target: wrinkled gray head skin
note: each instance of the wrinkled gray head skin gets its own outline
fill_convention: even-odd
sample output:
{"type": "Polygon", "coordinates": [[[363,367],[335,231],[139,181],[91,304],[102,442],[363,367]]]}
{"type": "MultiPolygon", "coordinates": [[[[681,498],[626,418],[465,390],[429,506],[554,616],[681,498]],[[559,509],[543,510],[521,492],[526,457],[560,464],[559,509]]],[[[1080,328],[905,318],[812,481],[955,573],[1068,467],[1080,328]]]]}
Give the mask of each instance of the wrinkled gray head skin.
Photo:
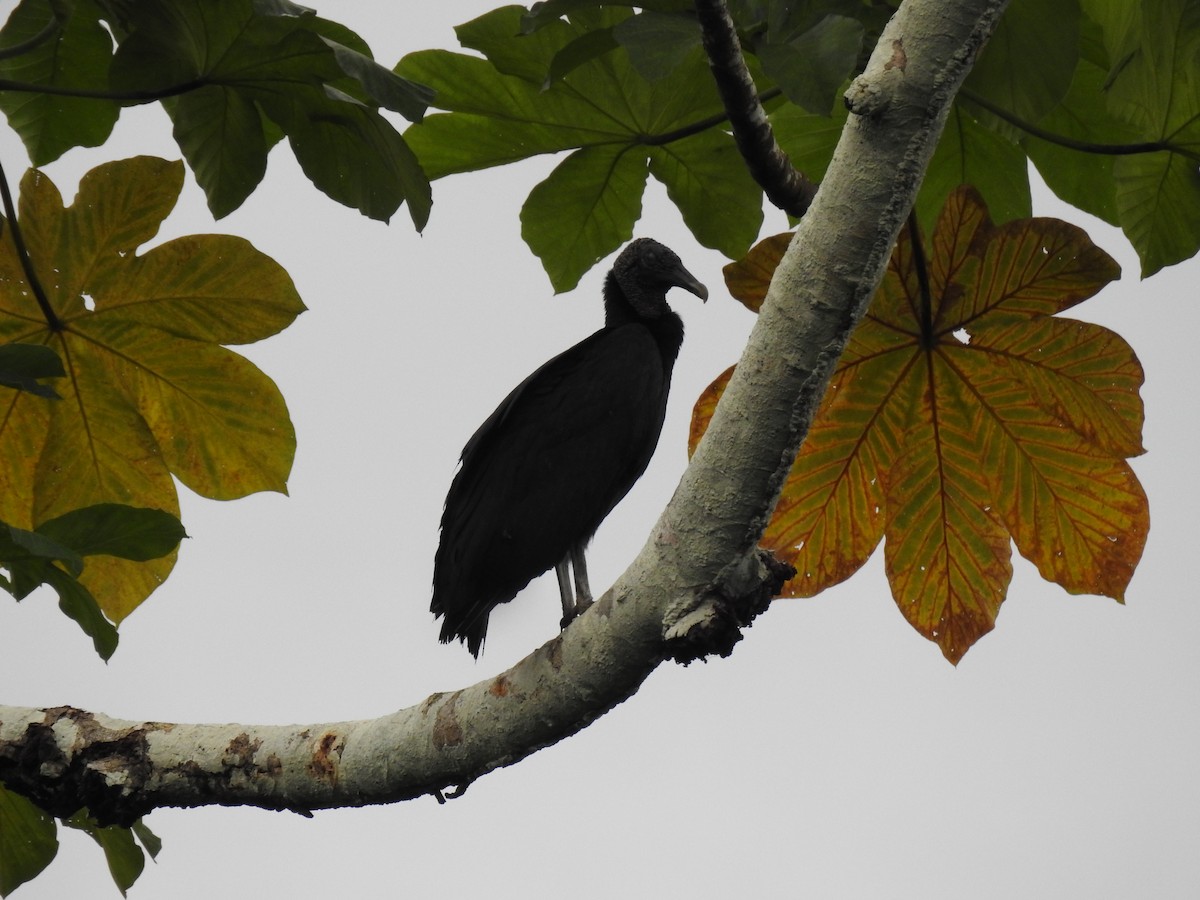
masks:
{"type": "Polygon", "coordinates": [[[670,249],[658,242],[648,238],[640,238],[630,243],[615,261],[612,272],[614,278],[629,302],[639,315],[654,318],[669,312],[665,294],[672,287],[680,287],[707,301],[707,288],[684,268],[678,256],[670,249]]]}

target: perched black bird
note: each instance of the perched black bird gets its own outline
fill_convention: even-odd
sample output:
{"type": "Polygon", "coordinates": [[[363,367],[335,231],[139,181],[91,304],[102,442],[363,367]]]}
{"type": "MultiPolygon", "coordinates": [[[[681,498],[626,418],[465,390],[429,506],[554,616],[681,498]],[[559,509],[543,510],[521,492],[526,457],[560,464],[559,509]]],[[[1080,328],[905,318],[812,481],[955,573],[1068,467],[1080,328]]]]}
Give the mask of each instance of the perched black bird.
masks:
{"type": "Polygon", "coordinates": [[[469,439],[447,497],[435,561],[431,612],[443,618],[440,641],[461,640],[477,658],[484,642],[491,609],[512,599],[531,579],[555,566],[557,570],[566,624],[592,602],[582,552],[599,525],[647,468],[663,424],[672,370],[683,339],[683,322],[666,304],[667,289],[680,286],[706,301],[707,289],[685,269],[674,252],[654,240],[636,239],[619,255],[604,284],[605,327],[549,361],[518,385],[469,439]],[[572,598],[568,561],[574,570],[577,599],[572,598]]]}

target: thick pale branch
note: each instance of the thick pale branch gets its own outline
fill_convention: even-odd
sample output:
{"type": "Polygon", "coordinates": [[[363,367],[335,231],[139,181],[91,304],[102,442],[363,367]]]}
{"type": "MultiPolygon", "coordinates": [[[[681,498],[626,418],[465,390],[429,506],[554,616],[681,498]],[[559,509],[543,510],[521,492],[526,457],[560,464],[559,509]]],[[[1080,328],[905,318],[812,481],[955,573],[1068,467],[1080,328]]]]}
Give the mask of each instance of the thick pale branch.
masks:
{"type": "Polygon", "coordinates": [[[837,358],[870,300],[942,129],[951,101],[1007,0],[907,0],[886,29],[870,63],[847,95],[852,114],[825,180],[780,266],[740,365],[684,478],[639,557],[608,593],[564,633],[500,676],[376,720],[305,726],[178,725],[121,722],[73,709],[39,710],[0,707],[0,780],[60,814],[86,804],[106,821],[126,822],[157,806],[248,805],[297,810],[388,802],[466,783],[576,732],[636,691],[647,674],[670,654],[687,658],[706,649],[725,651],[780,578],[754,550],[837,358]]]}
{"type": "Polygon", "coordinates": [[[617,602],[611,590],[587,611],[591,627],[572,627],[503,674],[453,693],[431,695],[422,703],[377,719],[295,726],[194,725],[123,721],[69,707],[40,710],[0,706],[0,781],[56,815],[66,817],[84,805],[101,824],[129,824],[152,809],[165,806],[243,805],[300,811],[391,802],[462,786],[487,772],[512,763],[579,730],[636,691],[648,673],[669,654],[685,660],[707,652],[727,652],[743,626],[780,590],[789,573],[765,554],[755,554],[728,575],[719,591],[701,591],[680,605],[671,634],[664,629],[665,603],[617,602]]]}

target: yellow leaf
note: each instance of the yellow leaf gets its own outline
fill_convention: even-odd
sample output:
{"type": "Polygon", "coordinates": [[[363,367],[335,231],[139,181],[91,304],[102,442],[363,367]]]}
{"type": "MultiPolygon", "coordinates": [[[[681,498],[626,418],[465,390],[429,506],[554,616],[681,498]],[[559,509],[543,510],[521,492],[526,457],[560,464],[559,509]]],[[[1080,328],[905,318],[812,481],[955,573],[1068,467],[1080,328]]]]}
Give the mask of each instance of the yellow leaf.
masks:
{"type": "MultiPolygon", "coordinates": [[[[181,238],[139,254],[176,202],[182,182],[182,164],[144,157],[105,164],[83,176],[75,202],[65,209],[59,191],[44,174],[31,170],[22,181],[19,220],[36,276],[58,323],[49,322],[25,277],[6,222],[0,250],[0,341],[45,342],[61,356],[68,374],[55,385],[63,399],[54,402],[0,387],[1,519],[24,528],[88,504],[111,501],[179,513],[172,475],[203,496],[227,500],[262,490],[285,491],[295,447],[294,433],[283,399],[273,382],[250,362],[220,345],[257,341],[286,327],[304,308],[286,272],[242,239],[211,234],[181,238]]],[[[89,560],[82,579],[114,622],[123,619],[169,574],[175,555],[142,563],[100,557],[89,560]]]]}
{"type": "MultiPolygon", "coordinates": [[[[1143,550],[1150,519],[1145,495],[1124,458],[1142,453],[1142,370],[1130,347],[1117,335],[1096,325],[1055,317],[1119,276],[1119,268],[1078,228],[1054,219],[1026,219],[994,228],[976,191],[962,187],[946,201],[927,254],[904,232],[867,316],[851,338],[762,541],[799,570],[786,593],[806,597],[846,578],[886,539],[885,564],[895,600],[907,619],[954,663],[993,625],[1011,578],[1011,542],[1049,578],[1069,591],[1121,598],[1143,550]]],[[[783,234],[753,249],[747,259],[726,269],[744,303],[762,295],[789,236],[783,234]]],[[[727,372],[700,397],[693,414],[691,445],[698,443],[728,377],[727,372]]]]}

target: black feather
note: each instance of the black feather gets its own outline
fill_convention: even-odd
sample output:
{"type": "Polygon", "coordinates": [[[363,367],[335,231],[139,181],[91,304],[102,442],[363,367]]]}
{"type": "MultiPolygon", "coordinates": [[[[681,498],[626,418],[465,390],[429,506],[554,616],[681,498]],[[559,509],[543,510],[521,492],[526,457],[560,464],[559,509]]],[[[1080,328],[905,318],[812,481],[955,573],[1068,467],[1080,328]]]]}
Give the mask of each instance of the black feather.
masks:
{"type": "Polygon", "coordinates": [[[619,257],[605,281],[606,326],[543,365],[515,388],[469,439],[447,497],[435,565],[431,611],[442,618],[441,641],[462,640],[477,657],[485,639],[489,612],[497,605],[511,600],[530,580],[565,560],[573,548],[582,547],[646,469],[661,433],[673,366],[683,339],[683,321],[666,305],[666,290],[679,285],[705,299],[708,291],[684,268],[673,251],[647,238],[631,243],[619,257]]]}

